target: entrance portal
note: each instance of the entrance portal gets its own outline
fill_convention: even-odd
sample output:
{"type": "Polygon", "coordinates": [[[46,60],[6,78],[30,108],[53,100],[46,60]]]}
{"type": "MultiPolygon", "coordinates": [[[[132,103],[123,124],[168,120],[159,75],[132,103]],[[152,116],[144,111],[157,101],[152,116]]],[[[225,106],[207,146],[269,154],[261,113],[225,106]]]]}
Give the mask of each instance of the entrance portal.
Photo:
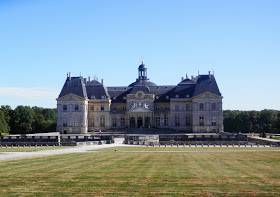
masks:
{"type": "Polygon", "coordinates": [[[139,128],[143,127],[143,121],[142,117],[138,117],[137,122],[137,127],[139,128]]]}

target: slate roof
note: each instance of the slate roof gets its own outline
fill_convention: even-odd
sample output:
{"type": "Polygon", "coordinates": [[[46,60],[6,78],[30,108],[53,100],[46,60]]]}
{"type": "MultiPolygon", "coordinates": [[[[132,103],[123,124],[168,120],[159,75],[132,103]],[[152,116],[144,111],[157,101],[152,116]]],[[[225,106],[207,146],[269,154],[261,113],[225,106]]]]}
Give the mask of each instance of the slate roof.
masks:
{"type": "Polygon", "coordinates": [[[155,94],[155,102],[169,102],[171,98],[191,98],[200,94],[207,91],[217,95],[221,96],[219,89],[214,76],[210,74],[208,75],[200,75],[194,78],[190,79],[184,79],[175,86],[158,86],[154,83],[147,80],[140,80],[138,79],[127,87],[110,87],[106,88],[103,84],[95,80],[89,81],[81,77],[77,77],[67,78],[65,83],[59,96],[59,98],[68,94],[71,93],[75,94],[86,99],[106,99],[110,98],[112,101],[112,103],[126,103],[126,98],[127,94],[133,94],[138,91],[142,91],[146,93],[155,94]]]}
{"type": "Polygon", "coordinates": [[[63,87],[59,95],[59,98],[71,93],[81,97],[83,98],[87,98],[87,92],[85,86],[84,79],[81,77],[67,77],[67,78],[63,87]]]}
{"type": "Polygon", "coordinates": [[[152,86],[158,86],[156,84],[148,80],[141,80],[137,79],[137,80],[129,85],[129,87],[141,86],[145,86],[149,87],[152,86]]]}

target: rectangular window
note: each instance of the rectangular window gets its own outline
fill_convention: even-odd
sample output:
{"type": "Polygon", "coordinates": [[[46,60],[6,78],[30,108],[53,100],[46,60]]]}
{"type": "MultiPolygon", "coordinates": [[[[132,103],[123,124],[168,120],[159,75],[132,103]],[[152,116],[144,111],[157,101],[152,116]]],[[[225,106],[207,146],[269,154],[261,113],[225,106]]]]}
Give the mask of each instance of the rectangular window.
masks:
{"type": "Polygon", "coordinates": [[[88,122],[90,128],[91,127],[95,127],[94,117],[91,117],[88,122]]]}
{"type": "Polygon", "coordinates": [[[105,127],[105,118],[106,117],[102,116],[100,118],[100,127],[105,127]]]}
{"type": "Polygon", "coordinates": [[[63,123],[63,127],[67,127],[67,121],[64,121],[63,123]]]}
{"type": "Polygon", "coordinates": [[[91,105],[90,110],[93,111],[94,111],[94,105],[91,105]]]}
{"type": "Polygon", "coordinates": [[[213,126],[217,126],[217,124],[216,117],[212,117],[212,120],[211,125],[213,126]]]}
{"type": "Polygon", "coordinates": [[[101,109],[100,107],[101,111],[104,111],[104,105],[101,105],[101,109]]]}
{"type": "Polygon", "coordinates": [[[180,127],[180,116],[179,115],[175,115],[175,125],[176,127],[180,127]]]}
{"type": "Polygon", "coordinates": [[[212,103],[212,110],[215,111],[216,111],[217,107],[216,103],[212,103]]]}
{"type": "Polygon", "coordinates": [[[156,127],[160,127],[160,117],[156,117],[155,119],[156,127]]]}
{"type": "Polygon", "coordinates": [[[204,105],[205,104],[201,103],[199,105],[199,110],[202,111],[204,110],[204,105]]]}
{"type": "Polygon", "coordinates": [[[168,125],[168,116],[166,115],[164,115],[164,126],[167,127],[168,125]]]}
{"type": "Polygon", "coordinates": [[[191,124],[190,116],[187,115],[186,118],[186,126],[190,126],[191,124]]]}
{"type": "Polygon", "coordinates": [[[190,111],[190,104],[186,104],[186,111],[190,111]]]}
{"type": "Polygon", "coordinates": [[[121,127],[125,127],[125,118],[122,117],[120,120],[121,124],[121,127]]]}
{"type": "Polygon", "coordinates": [[[63,105],[63,112],[67,112],[67,105],[63,105]]]}
{"type": "Polygon", "coordinates": [[[204,116],[200,116],[199,119],[199,126],[204,126],[204,116]]]}
{"type": "Polygon", "coordinates": [[[75,106],[75,110],[76,112],[79,111],[79,105],[76,104],[75,106]]]}
{"type": "Polygon", "coordinates": [[[179,106],[177,105],[175,105],[175,111],[179,111],[179,106]]]}
{"type": "Polygon", "coordinates": [[[117,127],[117,118],[112,118],[112,127],[115,128],[117,127]]]}

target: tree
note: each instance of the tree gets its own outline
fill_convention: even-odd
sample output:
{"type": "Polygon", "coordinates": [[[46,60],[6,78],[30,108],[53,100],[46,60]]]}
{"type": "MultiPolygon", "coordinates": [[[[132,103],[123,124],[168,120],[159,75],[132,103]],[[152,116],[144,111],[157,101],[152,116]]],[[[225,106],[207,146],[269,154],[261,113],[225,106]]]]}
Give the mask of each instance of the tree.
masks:
{"type": "Polygon", "coordinates": [[[32,131],[32,124],[34,120],[34,113],[32,109],[30,107],[26,106],[18,106],[14,111],[14,127],[12,132],[18,134],[24,134],[31,133],[32,131]]]}
{"type": "Polygon", "coordinates": [[[56,110],[54,109],[41,108],[37,107],[33,107],[32,109],[34,113],[34,120],[32,126],[32,131],[35,132],[52,132],[56,130],[56,110]]]}
{"type": "Polygon", "coordinates": [[[4,117],[6,121],[6,122],[8,125],[8,131],[10,131],[12,126],[13,126],[13,120],[12,122],[13,118],[13,111],[11,107],[7,105],[4,106],[4,105],[0,107],[0,110],[4,113],[4,117]]]}
{"type": "Polygon", "coordinates": [[[8,133],[9,132],[8,123],[7,123],[5,118],[5,114],[1,108],[0,110],[0,134],[3,133],[8,133]]]}

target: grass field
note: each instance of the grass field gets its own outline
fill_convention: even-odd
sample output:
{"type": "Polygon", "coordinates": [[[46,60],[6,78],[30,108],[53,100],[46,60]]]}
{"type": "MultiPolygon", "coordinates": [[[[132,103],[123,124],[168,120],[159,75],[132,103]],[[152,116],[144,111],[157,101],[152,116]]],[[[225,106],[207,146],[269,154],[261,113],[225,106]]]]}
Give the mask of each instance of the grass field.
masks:
{"type": "Polygon", "coordinates": [[[28,196],[101,196],[161,196],[176,196],[180,195],[211,196],[279,196],[280,192],[280,149],[266,148],[247,149],[221,148],[151,148],[139,147],[127,148],[122,147],[81,154],[72,154],[39,158],[0,162],[0,195],[17,196],[17,195],[28,196]]]}
{"type": "Polygon", "coordinates": [[[0,147],[0,153],[3,152],[30,152],[46,150],[55,150],[64,148],[66,147],[58,146],[44,146],[40,147],[42,146],[35,147],[31,146],[32,147],[0,147]]]}

